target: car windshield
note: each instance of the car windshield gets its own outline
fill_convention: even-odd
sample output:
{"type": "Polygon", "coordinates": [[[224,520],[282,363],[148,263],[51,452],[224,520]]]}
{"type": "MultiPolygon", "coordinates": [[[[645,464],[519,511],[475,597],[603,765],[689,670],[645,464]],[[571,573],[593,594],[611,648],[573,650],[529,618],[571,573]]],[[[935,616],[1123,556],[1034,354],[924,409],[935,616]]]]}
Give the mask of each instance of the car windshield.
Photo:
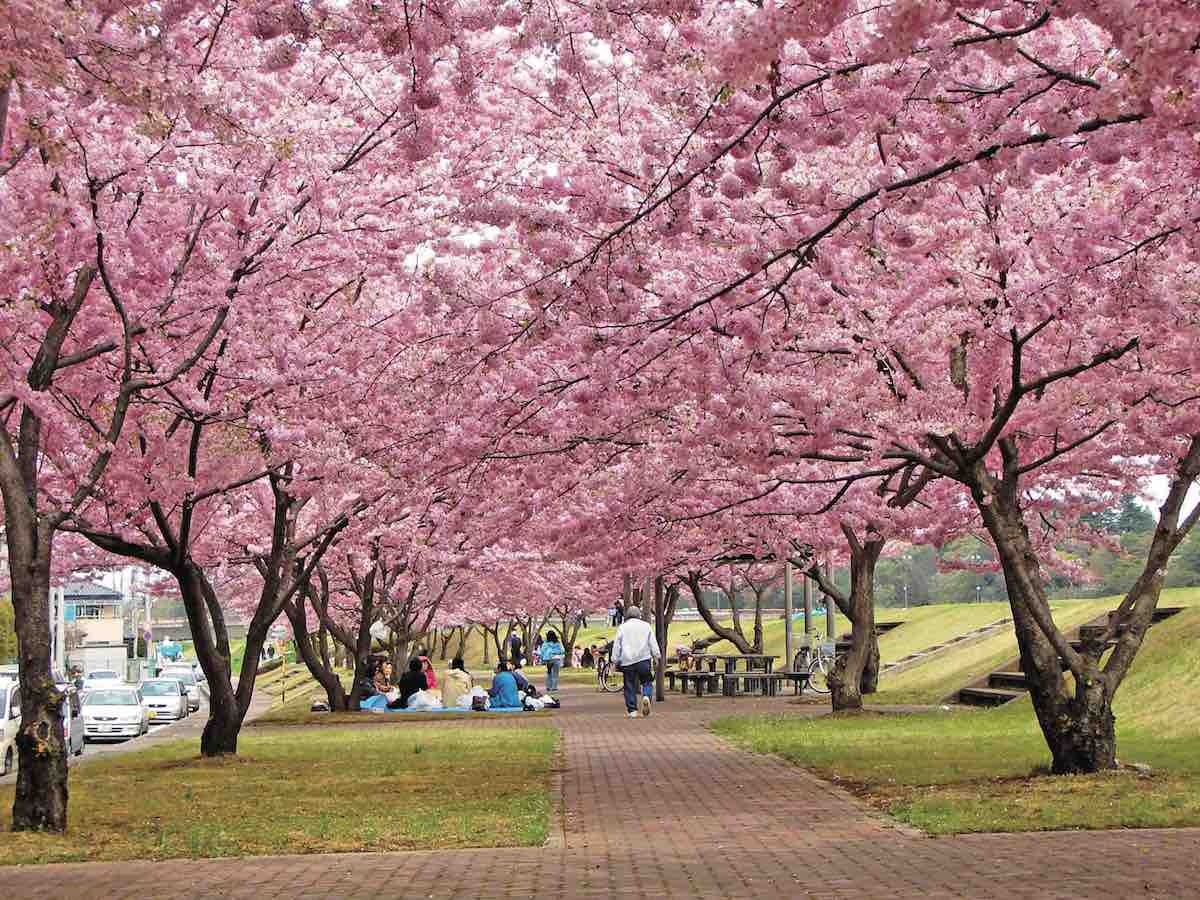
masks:
{"type": "Polygon", "coordinates": [[[190,685],[195,683],[195,678],[190,670],[164,670],[163,677],[177,680],[186,685],[190,685]]]}
{"type": "Polygon", "coordinates": [[[93,706],[138,706],[137,696],[133,691],[123,690],[98,690],[88,693],[84,701],[84,705],[93,706]]]}
{"type": "Polygon", "coordinates": [[[175,680],[165,680],[163,681],[149,681],[142,684],[142,693],[147,696],[168,696],[173,695],[178,696],[180,692],[178,684],[175,680]]]}
{"type": "Polygon", "coordinates": [[[114,671],[101,670],[91,672],[88,676],[89,680],[98,680],[102,679],[109,680],[114,680],[118,679],[118,674],[114,671]]]}

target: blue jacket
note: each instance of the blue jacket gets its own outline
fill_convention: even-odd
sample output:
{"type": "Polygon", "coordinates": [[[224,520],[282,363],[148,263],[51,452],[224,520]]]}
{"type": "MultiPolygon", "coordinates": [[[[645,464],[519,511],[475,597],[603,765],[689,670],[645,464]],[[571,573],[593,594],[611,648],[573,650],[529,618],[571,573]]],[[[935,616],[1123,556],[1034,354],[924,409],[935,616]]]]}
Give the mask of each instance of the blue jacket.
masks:
{"type": "Polygon", "coordinates": [[[491,687],[488,692],[492,705],[498,707],[509,708],[520,707],[521,703],[517,691],[517,682],[510,672],[502,672],[494,675],[491,687]]]}
{"type": "Polygon", "coordinates": [[[565,650],[562,644],[558,642],[545,641],[541,646],[539,650],[540,658],[543,663],[549,662],[553,657],[563,657],[565,654],[565,650]]]}

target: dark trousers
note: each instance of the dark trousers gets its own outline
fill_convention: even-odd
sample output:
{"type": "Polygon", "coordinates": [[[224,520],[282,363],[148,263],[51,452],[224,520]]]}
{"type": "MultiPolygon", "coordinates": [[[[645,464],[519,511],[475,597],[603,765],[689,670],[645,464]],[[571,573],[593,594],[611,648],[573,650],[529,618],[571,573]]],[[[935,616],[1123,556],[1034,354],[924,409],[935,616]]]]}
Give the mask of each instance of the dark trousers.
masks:
{"type": "Polygon", "coordinates": [[[643,693],[648,697],[652,697],[653,668],[651,660],[643,660],[643,661],[622,667],[624,700],[628,711],[636,711],[638,707],[639,695],[643,693]]]}

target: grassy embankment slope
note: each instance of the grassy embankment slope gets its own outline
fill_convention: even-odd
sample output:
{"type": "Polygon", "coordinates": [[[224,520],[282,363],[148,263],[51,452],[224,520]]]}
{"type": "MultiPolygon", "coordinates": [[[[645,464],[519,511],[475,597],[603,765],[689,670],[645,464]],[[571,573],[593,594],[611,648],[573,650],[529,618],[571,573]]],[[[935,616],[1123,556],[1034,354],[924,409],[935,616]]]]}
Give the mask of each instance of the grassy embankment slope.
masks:
{"type": "MultiPolygon", "coordinates": [[[[1027,699],[993,710],[837,717],[809,720],[763,717],[722,720],[716,730],[749,749],[776,753],[846,785],[902,821],[935,832],[1200,825],[1200,656],[1200,589],[1165,590],[1161,605],[1189,605],[1182,613],[1152,628],[1115,702],[1119,759],[1151,765],[1150,776],[1125,771],[1063,778],[1041,777],[1050,758],[1027,699]]],[[[979,667],[986,651],[977,645],[957,650],[896,677],[905,684],[899,689],[885,688],[896,696],[930,700],[944,693],[947,685],[979,667]]],[[[1114,598],[1067,607],[1060,617],[1085,616],[1094,607],[1112,607],[1114,598]]],[[[1012,646],[991,653],[1000,662],[1012,655],[1012,646]]]]}

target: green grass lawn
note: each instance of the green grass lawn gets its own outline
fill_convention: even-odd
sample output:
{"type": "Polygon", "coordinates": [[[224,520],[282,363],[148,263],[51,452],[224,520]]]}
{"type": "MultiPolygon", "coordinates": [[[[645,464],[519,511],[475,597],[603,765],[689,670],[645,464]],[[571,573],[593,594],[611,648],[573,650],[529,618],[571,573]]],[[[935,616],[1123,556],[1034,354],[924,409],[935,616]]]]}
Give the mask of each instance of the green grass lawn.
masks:
{"type": "Polygon", "coordinates": [[[842,783],[898,819],[934,833],[1084,828],[1200,825],[1200,669],[1200,608],[1191,608],[1152,629],[1113,707],[1118,721],[1118,756],[1124,763],[1141,762],[1153,767],[1150,777],[1124,771],[1091,776],[1055,777],[1041,775],[1050,758],[1027,699],[994,710],[836,716],[807,721],[779,716],[722,720],[714,725],[717,732],[750,749],[778,754],[842,783]]]}
{"type": "MultiPolygon", "coordinates": [[[[546,840],[550,811],[548,784],[558,734],[551,728],[423,728],[306,729],[242,735],[237,758],[198,759],[194,742],[174,742],[89,764],[71,776],[70,828],[66,836],[7,832],[0,844],[0,864],[117,860],[540,845],[546,840]]],[[[0,829],[9,832],[14,787],[0,787],[0,829]]]]}

